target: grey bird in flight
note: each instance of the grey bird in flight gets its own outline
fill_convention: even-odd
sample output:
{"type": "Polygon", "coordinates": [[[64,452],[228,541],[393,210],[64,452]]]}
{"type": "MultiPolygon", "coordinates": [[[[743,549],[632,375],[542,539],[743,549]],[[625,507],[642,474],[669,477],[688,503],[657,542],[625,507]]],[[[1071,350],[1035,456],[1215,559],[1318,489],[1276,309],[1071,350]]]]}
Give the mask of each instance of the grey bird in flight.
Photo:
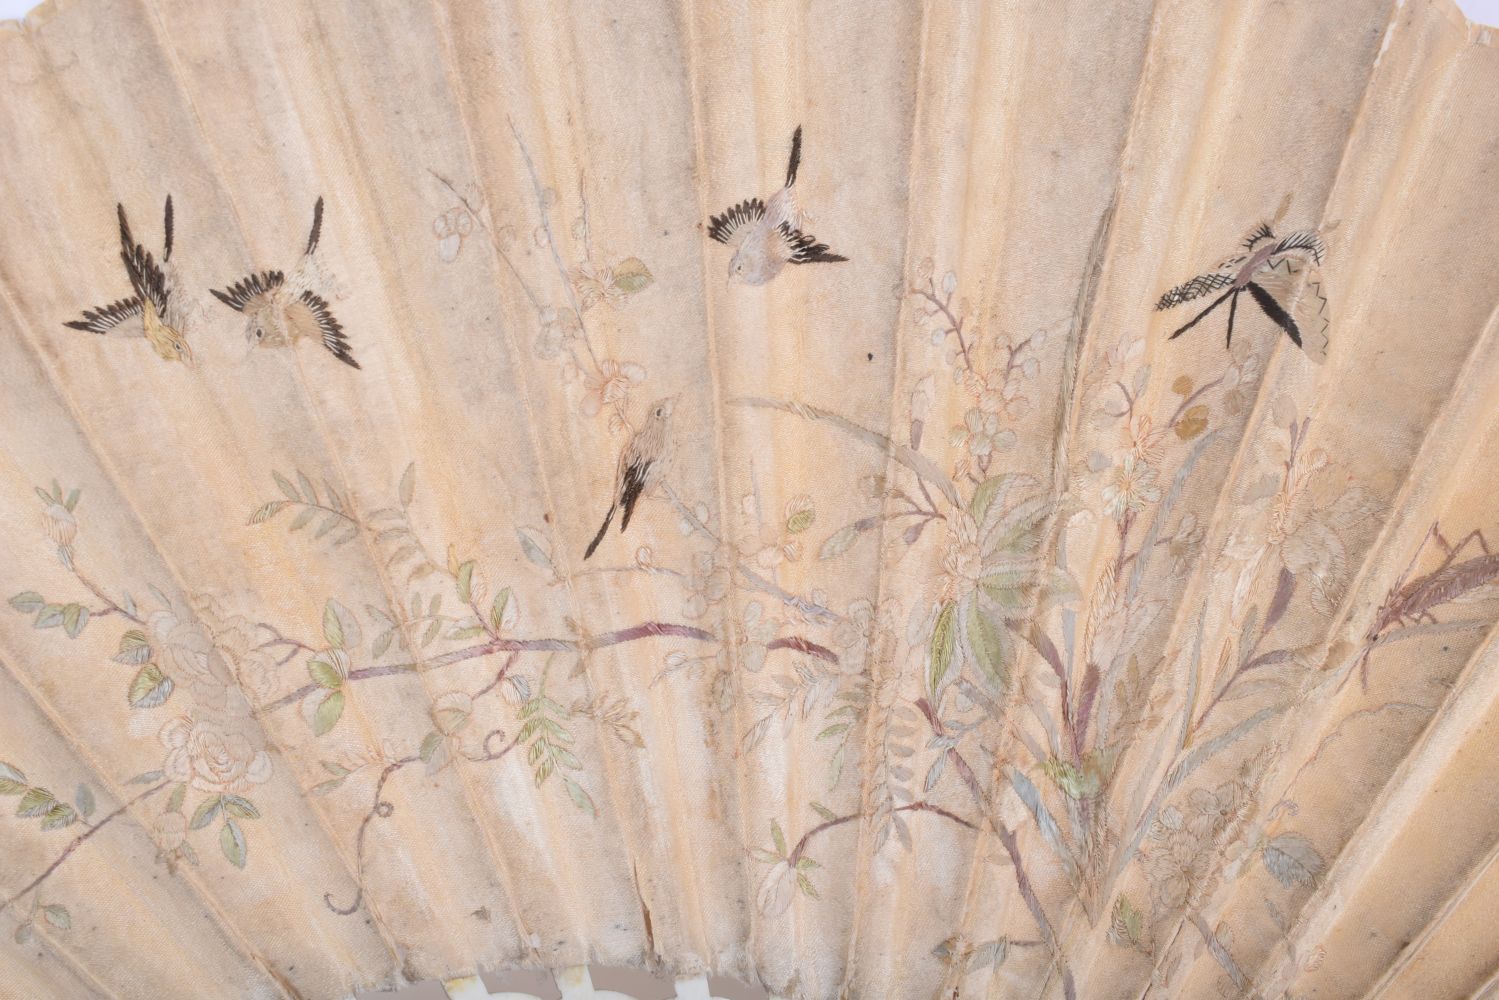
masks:
{"type": "Polygon", "coordinates": [[[662,398],[652,405],[649,415],[640,428],[632,433],[618,460],[610,507],[600,528],[585,551],[584,560],[592,556],[603,540],[617,511],[622,510],[620,534],[627,529],[639,498],[660,480],[669,446],[668,424],[677,396],[662,398]]]}
{"type": "Polygon", "coordinates": [[[793,135],[791,152],[784,186],[766,201],[756,197],[743,201],[721,214],[710,217],[708,235],[716,241],[736,248],[729,267],[729,277],[753,285],[765,284],[775,277],[787,263],[800,264],[847,261],[846,257],[830,252],[829,247],[801,229],[805,216],[796,201],[794,190],[801,155],[802,129],[799,125],[793,135]]]}

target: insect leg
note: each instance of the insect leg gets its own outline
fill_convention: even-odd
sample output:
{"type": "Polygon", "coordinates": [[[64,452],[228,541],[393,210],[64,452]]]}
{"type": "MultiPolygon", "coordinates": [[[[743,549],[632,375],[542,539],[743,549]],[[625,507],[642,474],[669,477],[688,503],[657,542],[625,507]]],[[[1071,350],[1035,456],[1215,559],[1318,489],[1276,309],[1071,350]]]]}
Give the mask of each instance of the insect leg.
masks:
{"type": "Polygon", "coordinates": [[[1172,333],[1168,339],[1175,339],[1195,325],[1208,315],[1226,300],[1238,292],[1234,289],[1230,289],[1211,303],[1188,322],[1172,333]]]}
{"type": "Polygon", "coordinates": [[[1237,300],[1239,294],[1239,290],[1235,290],[1230,299],[1230,311],[1228,319],[1227,328],[1226,347],[1231,348],[1232,336],[1236,314],[1237,300]]]}

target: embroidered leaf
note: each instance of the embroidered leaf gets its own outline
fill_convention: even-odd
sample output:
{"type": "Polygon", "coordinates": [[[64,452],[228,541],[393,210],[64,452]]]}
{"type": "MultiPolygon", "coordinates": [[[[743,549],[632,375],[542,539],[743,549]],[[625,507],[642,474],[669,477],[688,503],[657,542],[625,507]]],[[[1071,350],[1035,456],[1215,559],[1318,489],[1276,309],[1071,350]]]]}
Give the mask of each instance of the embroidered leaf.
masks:
{"type": "Polygon", "coordinates": [[[19,795],[27,790],[27,780],[23,772],[9,764],[0,762],[0,794],[7,795],[19,795]]]}
{"type": "Polygon", "coordinates": [[[402,508],[408,508],[414,500],[415,480],[415,465],[413,461],[407,466],[402,475],[399,483],[398,492],[399,500],[402,508]]]}
{"type": "Polygon", "coordinates": [[[323,620],[323,630],[325,638],[332,647],[340,649],[356,649],[362,642],[360,627],[353,613],[334,599],[330,598],[325,605],[323,620]]]}
{"type": "Polygon", "coordinates": [[[288,506],[289,501],[283,500],[274,500],[263,504],[252,512],[247,523],[251,525],[256,525],[264,523],[274,517],[282,510],[288,506]]]}
{"type": "Polygon", "coordinates": [[[222,851],[227,860],[242,870],[246,866],[247,854],[247,844],[244,836],[237,824],[232,821],[226,821],[221,830],[219,841],[222,851]]]}
{"type": "Polygon", "coordinates": [[[147,663],[137,673],[130,684],[128,692],[128,702],[132,708],[147,709],[156,707],[166,702],[174,688],[174,681],[164,674],[155,663],[147,663]]]}
{"type": "Polygon", "coordinates": [[[534,564],[555,574],[555,569],[549,554],[549,547],[543,535],[534,529],[522,526],[516,529],[517,538],[526,557],[534,564]]]}
{"type": "Polygon", "coordinates": [[[1296,833],[1285,833],[1274,838],[1264,847],[1263,858],[1266,869],[1285,887],[1289,888],[1296,885],[1309,887],[1315,885],[1325,870],[1325,862],[1313,844],[1305,837],[1296,833]]]}
{"type": "Polygon", "coordinates": [[[279,472],[273,471],[272,474],[274,479],[278,486],[289,500],[300,503],[303,499],[296,487],[279,472]]]}
{"type": "Polygon", "coordinates": [[[578,808],[592,815],[596,815],[596,809],[592,799],[581,786],[570,778],[564,777],[564,783],[571,799],[578,808]]]}
{"type": "Polygon", "coordinates": [[[34,622],[34,628],[43,629],[57,627],[63,623],[63,606],[56,604],[47,604],[39,612],[34,622]]]}
{"type": "Polygon", "coordinates": [[[322,736],[331,730],[339,720],[344,709],[345,701],[344,691],[330,691],[319,705],[314,714],[313,721],[313,731],[315,736],[322,736]]]}
{"type": "Polygon", "coordinates": [[[89,786],[81,783],[76,791],[74,803],[79,814],[86,819],[94,812],[96,806],[95,798],[89,786]]]}
{"type": "Polygon", "coordinates": [[[45,606],[46,602],[42,595],[32,591],[28,591],[17,594],[9,600],[10,606],[21,613],[33,613],[45,606]]]}
{"type": "Polygon", "coordinates": [[[465,605],[472,601],[472,577],[476,563],[472,560],[467,560],[460,565],[457,574],[456,586],[459,598],[465,605]]]}
{"type": "Polygon", "coordinates": [[[773,841],[780,856],[785,857],[787,854],[787,846],[784,834],[779,824],[776,820],[772,819],[770,824],[773,841]]]}
{"type": "Polygon", "coordinates": [[[967,638],[973,657],[991,688],[997,690],[1002,689],[1007,685],[1008,633],[997,625],[981,606],[979,601],[975,600],[970,604],[967,625],[967,638]]]}
{"type": "Polygon", "coordinates": [[[214,821],[222,808],[222,798],[218,796],[213,796],[203,801],[196,809],[190,822],[190,828],[194,830],[202,829],[214,821]]]}
{"type": "Polygon", "coordinates": [[[492,604],[490,612],[490,624],[496,632],[503,630],[505,623],[505,614],[511,598],[511,589],[507,587],[501,590],[496,596],[492,604]]]}
{"type": "Polygon", "coordinates": [[[647,287],[653,280],[653,276],[644,263],[635,257],[630,257],[621,262],[613,268],[613,285],[625,294],[633,294],[647,287]]]}
{"type": "Polygon", "coordinates": [[[324,688],[331,690],[337,690],[343,685],[343,678],[335,667],[323,660],[313,660],[308,662],[308,671],[313,682],[324,688]]]}
{"type": "Polygon", "coordinates": [[[62,828],[72,824],[77,818],[77,813],[72,807],[62,803],[58,803],[51,808],[45,816],[40,828],[45,831],[62,828]]]}
{"type": "Polygon", "coordinates": [[[955,647],[956,637],[956,604],[950,600],[942,607],[935,624],[929,646],[929,658],[928,689],[934,698],[940,689],[950,667],[955,647]]]}
{"type": "Polygon", "coordinates": [[[129,629],[120,638],[117,653],[114,658],[116,662],[129,665],[140,665],[149,660],[151,653],[151,648],[148,637],[141,629],[129,629]]]}
{"type": "Polygon", "coordinates": [[[69,930],[72,925],[69,911],[64,906],[57,904],[48,904],[41,907],[41,912],[46,922],[59,930],[69,930]]]}

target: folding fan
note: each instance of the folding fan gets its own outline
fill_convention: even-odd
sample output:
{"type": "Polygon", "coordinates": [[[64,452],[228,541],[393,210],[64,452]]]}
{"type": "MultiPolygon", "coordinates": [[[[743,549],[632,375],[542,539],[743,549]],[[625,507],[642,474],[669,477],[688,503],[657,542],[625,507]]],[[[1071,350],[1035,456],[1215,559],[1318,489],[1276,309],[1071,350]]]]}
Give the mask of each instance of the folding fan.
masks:
{"type": "Polygon", "coordinates": [[[1446,0],[865,2],[635,3],[61,0],[0,31],[0,530],[0,995],[326,999],[488,970],[637,967],[703,992],[703,976],[739,978],[786,999],[1499,997],[1499,799],[1491,773],[1499,746],[1499,338],[1493,311],[1499,282],[1499,51],[1446,0]]]}

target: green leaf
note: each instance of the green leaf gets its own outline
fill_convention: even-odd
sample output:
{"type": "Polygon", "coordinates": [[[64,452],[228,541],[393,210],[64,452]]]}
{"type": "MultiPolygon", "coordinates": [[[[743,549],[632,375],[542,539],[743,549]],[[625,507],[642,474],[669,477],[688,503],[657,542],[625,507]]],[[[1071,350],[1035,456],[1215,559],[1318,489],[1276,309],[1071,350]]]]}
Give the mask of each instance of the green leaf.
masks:
{"type": "Polygon", "coordinates": [[[281,474],[273,470],[272,474],[274,479],[278,486],[289,500],[296,502],[301,502],[303,498],[295,486],[281,474]]]}
{"type": "Polygon", "coordinates": [[[781,856],[773,851],[758,847],[752,847],[749,849],[752,857],[757,861],[761,863],[777,863],[782,860],[781,856]]]}
{"type": "Polygon", "coordinates": [[[117,653],[114,658],[116,662],[129,665],[140,665],[150,660],[151,650],[149,639],[141,629],[130,629],[121,635],[117,653]]]}
{"type": "Polygon", "coordinates": [[[571,799],[578,808],[592,815],[596,815],[596,809],[593,801],[586,791],[576,782],[564,776],[564,783],[571,799]]]}
{"type": "Polygon", "coordinates": [[[283,500],[274,500],[263,504],[252,512],[247,523],[251,525],[256,525],[264,523],[276,516],[279,512],[288,506],[289,501],[283,500]]]}
{"type": "Polygon", "coordinates": [[[69,805],[58,803],[51,808],[45,816],[40,828],[45,831],[62,828],[70,825],[78,819],[78,813],[69,805]]]}
{"type": "Polygon", "coordinates": [[[425,736],[420,746],[419,757],[423,763],[429,763],[436,752],[442,744],[443,737],[440,731],[434,730],[425,736]]]}
{"type": "Polygon", "coordinates": [[[42,595],[31,591],[26,591],[13,596],[9,601],[10,606],[21,613],[33,613],[45,606],[46,602],[42,595]]]}
{"type": "Polygon", "coordinates": [[[190,821],[190,828],[194,830],[202,829],[214,821],[222,807],[222,796],[211,796],[199,804],[190,821]]]}
{"type": "Polygon", "coordinates": [[[798,872],[807,871],[816,869],[820,867],[819,863],[808,857],[802,857],[797,863],[795,867],[798,872]]]}
{"type": "Polygon", "coordinates": [[[74,802],[79,814],[85,818],[89,817],[95,811],[96,805],[94,796],[88,785],[80,784],[76,792],[74,802]]]}
{"type": "Polygon", "coordinates": [[[406,509],[413,502],[415,485],[414,474],[414,461],[407,466],[402,475],[399,484],[398,493],[401,506],[406,509]]]}
{"type": "Polygon", "coordinates": [[[64,906],[57,904],[48,904],[41,907],[42,914],[47,923],[60,930],[68,930],[72,927],[70,913],[64,906]]]}
{"type": "Polygon", "coordinates": [[[164,772],[160,770],[154,770],[139,774],[129,779],[127,783],[136,785],[149,784],[162,780],[164,776],[164,772]]]}
{"type": "Polygon", "coordinates": [[[361,632],[357,619],[352,612],[334,599],[330,598],[325,605],[323,620],[323,630],[325,638],[332,647],[342,649],[356,649],[362,642],[361,632]]]}
{"type": "Polygon", "coordinates": [[[166,808],[166,812],[181,812],[184,803],[188,785],[184,782],[175,785],[169,798],[166,808]]]}
{"type": "Polygon", "coordinates": [[[983,525],[990,506],[996,496],[1009,478],[1006,474],[985,479],[976,489],[969,507],[970,513],[974,520],[979,526],[983,525]]]}
{"type": "Polygon", "coordinates": [[[27,790],[27,779],[23,772],[7,763],[0,762],[0,794],[7,795],[19,795],[27,790]]]}
{"type": "Polygon", "coordinates": [[[64,501],[64,505],[70,512],[75,510],[76,506],[81,495],[81,488],[74,488],[69,493],[67,497],[64,501]]]}
{"type": "Polygon", "coordinates": [[[458,571],[456,582],[459,599],[465,604],[471,603],[472,574],[475,568],[475,563],[472,559],[461,563],[458,571]]]}
{"type": "Polygon", "coordinates": [[[318,513],[318,509],[314,507],[304,507],[288,526],[288,532],[295,532],[306,526],[314,517],[318,513]]]}
{"type": "Polygon", "coordinates": [[[314,786],[310,790],[310,794],[317,796],[323,796],[329,794],[342,786],[346,778],[341,777],[326,781],[314,786]]]}
{"type": "Polygon", "coordinates": [[[343,685],[343,678],[334,666],[324,660],[310,660],[307,666],[310,677],[318,686],[331,690],[337,690],[343,685]]]}
{"type": "Polygon", "coordinates": [[[820,898],[813,884],[807,876],[802,874],[797,874],[797,883],[798,887],[804,894],[813,899],[820,899],[820,898]]]}
{"type": "Polygon", "coordinates": [[[490,624],[497,633],[503,629],[504,614],[511,597],[511,588],[505,587],[497,594],[492,603],[490,611],[490,624]]]}
{"type": "Polygon", "coordinates": [[[44,815],[50,811],[56,803],[55,797],[48,790],[41,788],[29,788],[23,796],[19,804],[16,815],[23,818],[30,818],[44,815]]]}
{"type": "Polygon", "coordinates": [[[809,806],[824,820],[830,822],[836,821],[837,817],[830,809],[818,802],[812,801],[809,806]]]}
{"type": "Polygon", "coordinates": [[[63,623],[63,606],[56,604],[47,604],[39,612],[34,622],[34,628],[43,629],[57,627],[63,623]]]}
{"type": "Polygon", "coordinates": [[[243,869],[246,865],[247,855],[247,844],[244,836],[237,824],[227,819],[221,830],[219,838],[221,849],[226,859],[239,868],[243,869]]]}
{"type": "Polygon", "coordinates": [[[128,702],[132,708],[147,709],[156,707],[167,701],[174,688],[174,681],[162,672],[158,666],[153,663],[147,663],[137,673],[130,684],[127,696],[128,702]]]}
{"type": "Polygon", "coordinates": [[[621,262],[612,269],[612,281],[616,288],[627,294],[634,294],[651,284],[653,276],[644,263],[635,257],[630,257],[621,262]]]}
{"type": "Polygon", "coordinates": [[[258,819],[260,815],[259,811],[250,800],[237,795],[226,794],[222,798],[222,804],[226,814],[242,819],[258,819]]]}
{"type": "Polygon", "coordinates": [[[786,530],[792,534],[798,534],[806,531],[815,523],[816,517],[815,509],[808,508],[799,510],[788,518],[786,522],[786,530]]]}
{"type": "Polygon", "coordinates": [[[63,627],[66,634],[71,638],[76,638],[87,623],[89,616],[88,609],[76,603],[70,603],[63,608],[63,627]]]}
{"type": "Polygon", "coordinates": [[[788,854],[785,836],[778,822],[773,819],[770,824],[773,841],[780,855],[784,857],[788,854]]]}
{"type": "Polygon", "coordinates": [[[321,501],[312,483],[304,473],[299,470],[297,472],[298,482],[302,488],[303,496],[311,503],[316,504],[321,501]]]}
{"type": "Polygon", "coordinates": [[[948,601],[941,610],[934,627],[929,648],[928,690],[934,697],[940,689],[950,667],[956,645],[956,602],[948,601]]]}
{"type": "Polygon", "coordinates": [[[992,689],[1003,689],[1008,682],[1007,667],[1009,656],[1009,642],[1007,632],[996,624],[981,606],[979,600],[973,600],[969,607],[967,626],[967,639],[974,659],[992,689]]]}
{"type": "Polygon", "coordinates": [[[323,700],[314,713],[313,724],[314,736],[321,736],[327,733],[335,726],[342,714],[345,703],[345,694],[341,691],[332,691],[323,700]]]}

